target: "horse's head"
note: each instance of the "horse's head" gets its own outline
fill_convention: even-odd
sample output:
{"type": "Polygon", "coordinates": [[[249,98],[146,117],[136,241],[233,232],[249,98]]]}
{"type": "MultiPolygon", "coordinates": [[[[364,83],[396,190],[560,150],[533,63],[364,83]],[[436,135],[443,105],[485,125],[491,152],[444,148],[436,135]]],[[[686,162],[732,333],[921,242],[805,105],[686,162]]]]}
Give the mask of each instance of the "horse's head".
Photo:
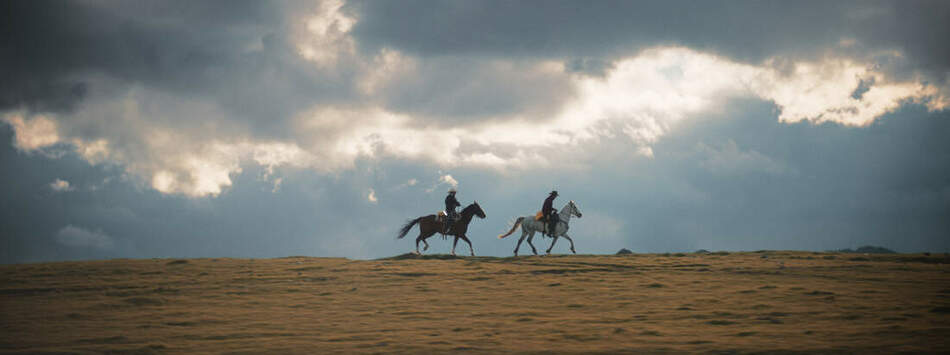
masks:
{"type": "Polygon", "coordinates": [[[471,207],[474,207],[474,211],[477,216],[482,219],[486,218],[486,214],[477,202],[478,201],[474,201],[471,207]]]}
{"type": "Polygon", "coordinates": [[[582,213],[581,212],[574,201],[572,199],[568,204],[570,208],[570,213],[580,218],[582,217],[582,213]]]}

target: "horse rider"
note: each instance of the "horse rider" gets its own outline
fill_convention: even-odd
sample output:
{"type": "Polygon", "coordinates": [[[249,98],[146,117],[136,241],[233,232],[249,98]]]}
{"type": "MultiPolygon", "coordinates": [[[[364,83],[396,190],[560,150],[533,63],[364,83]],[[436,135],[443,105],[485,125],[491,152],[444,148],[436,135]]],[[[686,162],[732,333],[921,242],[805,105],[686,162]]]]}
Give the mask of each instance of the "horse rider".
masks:
{"type": "Polygon", "coordinates": [[[556,224],[557,224],[559,215],[558,216],[557,211],[553,206],[554,199],[558,196],[558,192],[556,190],[550,192],[549,196],[544,200],[543,205],[541,211],[543,216],[542,220],[547,223],[548,227],[547,229],[547,233],[550,237],[554,237],[556,224]]]}
{"type": "Polygon", "coordinates": [[[455,188],[451,188],[448,190],[448,194],[445,200],[446,223],[444,225],[444,229],[443,234],[447,233],[452,224],[458,219],[458,213],[455,208],[462,206],[459,202],[455,197],[457,191],[455,188]]]}

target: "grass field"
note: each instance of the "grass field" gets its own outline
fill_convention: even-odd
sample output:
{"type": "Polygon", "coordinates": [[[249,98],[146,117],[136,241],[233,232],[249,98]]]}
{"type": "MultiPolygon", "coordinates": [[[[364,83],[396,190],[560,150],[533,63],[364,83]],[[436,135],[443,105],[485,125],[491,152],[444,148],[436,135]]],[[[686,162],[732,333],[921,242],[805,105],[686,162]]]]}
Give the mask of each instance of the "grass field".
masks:
{"type": "Polygon", "coordinates": [[[595,256],[589,255],[503,258],[406,255],[382,260],[364,261],[330,258],[293,257],[273,259],[163,259],[72,262],[0,266],[0,353],[318,353],[547,352],[570,353],[721,352],[950,353],[950,257],[943,255],[874,255],[768,251],[737,253],[595,256]]]}

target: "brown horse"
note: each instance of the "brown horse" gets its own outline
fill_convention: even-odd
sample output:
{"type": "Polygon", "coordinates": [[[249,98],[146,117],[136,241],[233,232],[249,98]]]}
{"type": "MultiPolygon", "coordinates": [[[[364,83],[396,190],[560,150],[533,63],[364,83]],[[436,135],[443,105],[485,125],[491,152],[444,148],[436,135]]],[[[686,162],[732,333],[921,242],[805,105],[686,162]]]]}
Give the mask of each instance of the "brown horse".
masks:
{"type": "Polygon", "coordinates": [[[455,248],[459,239],[463,240],[469,244],[471,255],[475,255],[470,241],[465,234],[474,214],[483,219],[487,216],[476,201],[462,210],[459,218],[450,228],[447,232],[443,233],[444,229],[444,223],[438,220],[434,214],[420,217],[409,221],[400,229],[397,239],[402,239],[415,224],[419,224],[420,233],[416,240],[416,254],[421,254],[419,251],[419,241],[425,244],[423,251],[427,250],[429,246],[426,239],[437,233],[455,237],[451,254],[455,256],[455,248]]]}

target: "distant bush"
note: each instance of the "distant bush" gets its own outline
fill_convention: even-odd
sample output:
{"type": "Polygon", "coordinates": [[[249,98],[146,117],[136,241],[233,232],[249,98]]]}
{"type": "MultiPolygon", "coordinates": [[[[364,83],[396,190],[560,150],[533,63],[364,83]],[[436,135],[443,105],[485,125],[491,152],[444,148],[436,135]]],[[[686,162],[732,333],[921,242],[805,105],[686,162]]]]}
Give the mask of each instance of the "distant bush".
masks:
{"type": "Polygon", "coordinates": [[[625,248],[621,248],[616,254],[617,255],[625,255],[632,254],[634,253],[630,250],[625,248]]]}
{"type": "Polygon", "coordinates": [[[836,252],[847,253],[877,254],[895,254],[896,252],[892,250],[883,247],[875,246],[863,246],[854,250],[850,249],[842,249],[836,250],[836,252]]]}

